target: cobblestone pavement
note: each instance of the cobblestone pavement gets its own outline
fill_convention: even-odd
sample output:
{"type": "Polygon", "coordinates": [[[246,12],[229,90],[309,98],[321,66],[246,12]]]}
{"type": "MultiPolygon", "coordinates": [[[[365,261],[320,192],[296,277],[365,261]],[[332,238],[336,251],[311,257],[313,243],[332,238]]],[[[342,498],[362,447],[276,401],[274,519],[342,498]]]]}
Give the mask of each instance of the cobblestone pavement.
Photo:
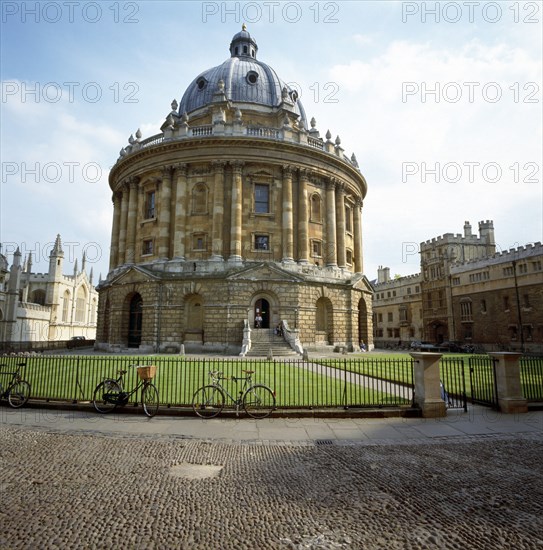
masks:
{"type": "Polygon", "coordinates": [[[169,437],[67,434],[10,426],[0,426],[0,548],[185,549],[422,549],[426,548],[543,549],[543,437],[541,433],[466,437],[417,442],[374,441],[367,445],[356,442],[216,442],[169,437]]]}

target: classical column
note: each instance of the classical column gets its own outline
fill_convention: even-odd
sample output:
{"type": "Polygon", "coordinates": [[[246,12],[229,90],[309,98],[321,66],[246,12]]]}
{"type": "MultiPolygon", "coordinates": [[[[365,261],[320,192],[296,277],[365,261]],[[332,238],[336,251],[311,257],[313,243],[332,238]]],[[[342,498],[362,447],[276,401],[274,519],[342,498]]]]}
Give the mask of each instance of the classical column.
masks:
{"type": "Polygon", "coordinates": [[[126,181],[122,186],[121,209],[119,235],[118,264],[121,265],[125,263],[126,240],[127,232],[127,221],[128,213],[129,195],[128,184],[126,181]]]}
{"type": "Polygon", "coordinates": [[[110,260],[110,264],[109,266],[110,270],[114,269],[119,263],[118,257],[119,251],[119,237],[121,214],[121,209],[122,193],[114,192],[112,198],[114,210],[113,215],[113,221],[111,237],[110,260]]]}
{"type": "Polygon", "coordinates": [[[298,262],[303,263],[308,263],[309,259],[308,221],[307,182],[308,184],[309,174],[308,170],[300,169],[298,202],[298,262]]]}
{"type": "Polygon", "coordinates": [[[173,248],[173,257],[184,261],[185,257],[186,222],[187,212],[187,198],[188,184],[187,180],[188,164],[181,163],[176,166],[176,179],[177,177],[174,223],[173,248]]]}
{"type": "Polygon", "coordinates": [[[283,177],[282,186],[283,190],[282,205],[282,234],[283,262],[292,262],[294,258],[293,245],[294,232],[293,227],[293,209],[292,180],[293,170],[292,166],[286,165],[283,168],[283,177]]]}
{"type": "Polygon", "coordinates": [[[222,161],[216,161],[212,163],[215,171],[214,178],[214,191],[212,227],[212,253],[211,260],[221,261],[224,260],[223,253],[223,234],[224,212],[224,171],[226,162],[222,161]]]}
{"type": "Polygon", "coordinates": [[[356,273],[363,273],[363,261],[362,238],[362,212],[363,202],[361,199],[357,199],[355,204],[354,213],[354,263],[356,273]]]}
{"type": "Polygon", "coordinates": [[[128,185],[129,187],[128,213],[127,214],[126,241],[125,263],[135,263],[135,241],[137,217],[137,203],[138,183],[136,178],[131,178],[128,185]]]}
{"type": "Polygon", "coordinates": [[[243,197],[242,192],[242,169],[245,164],[241,161],[235,161],[231,163],[233,168],[232,194],[231,203],[231,222],[230,261],[242,261],[242,201],[243,197]]]}
{"type": "Polygon", "coordinates": [[[172,166],[167,166],[163,168],[162,175],[162,181],[160,185],[160,208],[158,220],[158,255],[159,259],[168,259],[170,256],[170,232],[171,210],[172,166]]]}
{"type": "Polygon", "coordinates": [[[143,189],[139,184],[137,194],[137,204],[136,206],[137,218],[135,226],[135,261],[136,263],[141,260],[142,248],[142,230],[141,223],[137,220],[143,219],[144,207],[145,199],[146,197],[144,187],[143,189]]]}
{"type": "Polygon", "coordinates": [[[335,192],[336,180],[330,178],[326,183],[326,234],[327,238],[325,256],[327,266],[337,266],[336,241],[336,217],[335,192]]]}
{"type": "Polygon", "coordinates": [[[346,268],[346,260],[345,237],[346,232],[345,215],[345,186],[340,182],[336,187],[336,207],[337,241],[337,257],[338,267],[342,268],[346,268]]]}

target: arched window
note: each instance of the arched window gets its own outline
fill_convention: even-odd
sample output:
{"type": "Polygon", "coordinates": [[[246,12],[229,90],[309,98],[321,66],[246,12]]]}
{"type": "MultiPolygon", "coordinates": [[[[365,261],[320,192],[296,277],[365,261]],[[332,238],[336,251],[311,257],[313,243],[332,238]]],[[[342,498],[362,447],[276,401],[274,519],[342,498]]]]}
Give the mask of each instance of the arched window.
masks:
{"type": "Polygon", "coordinates": [[[207,186],[203,183],[199,183],[194,186],[192,193],[192,214],[207,214],[207,208],[208,190],[207,186]]]}
{"type": "Polygon", "coordinates": [[[30,302],[33,303],[41,305],[45,305],[46,294],[44,290],[42,289],[38,289],[33,291],[30,298],[30,302]]]}
{"type": "Polygon", "coordinates": [[[86,318],[86,290],[82,285],[77,291],[76,306],[76,310],[75,321],[81,323],[85,322],[86,318]]]}
{"type": "Polygon", "coordinates": [[[62,312],[62,322],[66,323],[69,322],[69,317],[70,301],[70,293],[67,289],[64,293],[63,297],[62,312]]]}
{"type": "Polygon", "coordinates": [[[316,223],[322,223],[322,203],[320,195],[318,193],[314,193],[311,197],[310,206],[310,221],[316,223]]]}

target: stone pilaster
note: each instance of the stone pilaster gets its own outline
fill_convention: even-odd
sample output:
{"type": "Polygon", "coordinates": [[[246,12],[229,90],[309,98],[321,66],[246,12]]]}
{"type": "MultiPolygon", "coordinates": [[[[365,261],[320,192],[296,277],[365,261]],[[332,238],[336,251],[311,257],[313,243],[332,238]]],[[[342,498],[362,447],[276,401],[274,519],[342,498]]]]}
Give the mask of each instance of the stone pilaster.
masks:
{"type": "Polygon", "coordinates": [[[109,266],[110,270],[114,269],[119,263],[118,257],[119,253],[119,245],[121,213],[121,209],[122,193],[114,192],[112,198],[114,211],[113,214],[113,220],[111,237],[110,260],[109,266]]]}
{"type": "Polygon", "coordinates": [[[492,352],[488,355],[495,359],[495,370],[498,402],[501,413],[528,413],[527,400],[523,395],[520,374],[520,366],[519,361],[522,356],[522,353],[512,352],[492,352]]]}
{"type": "Polygon", "coordinates": [[[336,216],[335,191],[336,181],[333,179],[329,179],[326,183],[326,241],[325,260],[327,266],[337,266],[337,261],[336,229],[336,216]]]}
{"type": "Polygon", "coordinates": [[[243,204],[242,181],[242,171],[244,164],[241,160],[232,162],[233,172],[232,188],[231,211],[231,222],[230,261],[242,261],[242,210],[243,204]]]}
{"type": "Polygon", "coordinates": [[[294,258],[294,249],[293,245],[294,241],[293,202],[292,186],[293,168],[286,164],[283,168],[283,178],[282,185],[283,189],[282,206],[282,249],[283,247],[282,260],[284,262],[292,262],[294,258]]]}
{"type": "Polygon", "coordinates": [[[226,162],[222,161],[216,161],[212,163],[215,171],[214,179],[213,202],[212,233],[212,253],[211,260],[220,261],[224,260],[223,241],[224,207],[224,171],[226,162]]]}
{"type": "Polygon", "coordinates": [[[363,273],[363,257],[362,234],[362,212],[363,202],[361,199],[357,199],[355,204],[354,211],[354,271],[357,273],[363,273]]]}
{"type": "Polygon", "coordinates": [[[181,163],[176,166],[176,196],[174,214],[173,258],[184,260],[185,256],[186,224],[187,210],[187,193],[188,185],[187,178],[188,164],[181,163]]]}
{"type": "Polygon", "coordinates": [[[167,166],[163,168],[162,179],[160,186],[160,208],[158,220],[158,255],[160,259],[170,259],[170,233],[171,211],[172,170],[172,166],[167,166]]]}
{"type": "Polygon", "coordinates": [[[446,416],[446,405],[441,397],[440,376],[439,364],[442,354],[438,353],[417,352],[409,353],[414,360],[414,381],[415,401],[422,411],[422,416],[426,418],[442,417],[446,416]]]}
{"type": "Polygon", "coordinates": [[[298,206],[298,262],[303,263],[308,263],[309,259],[308,219],[307,185],[309,178],[309,171],[304,169],[300,170],[299,183],[298,206]]]}
{"type": "Polygon", "coordinates": [[[340,182],[336,187],[336,216],[337,238],[337,257],[338,267],[342,268],[346,268],[346,260],[345,237],[346,233],[345,212],[345,186],[340,182]]]}

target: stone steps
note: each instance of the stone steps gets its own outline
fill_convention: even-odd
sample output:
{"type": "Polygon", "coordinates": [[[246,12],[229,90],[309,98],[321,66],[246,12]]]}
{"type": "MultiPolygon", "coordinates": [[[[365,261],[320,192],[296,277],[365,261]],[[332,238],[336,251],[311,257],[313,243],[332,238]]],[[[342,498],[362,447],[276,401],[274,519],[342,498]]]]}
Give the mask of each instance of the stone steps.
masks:
{"type": "Polygon", "coordinates": [[[297,354],[283,338],[274,334],[273,329],[255,329],[251,331],[251,350],[247,353],[246,357],[267,357],[271,348],[271,350],[273,357],[297,357],[297,354]]]}

